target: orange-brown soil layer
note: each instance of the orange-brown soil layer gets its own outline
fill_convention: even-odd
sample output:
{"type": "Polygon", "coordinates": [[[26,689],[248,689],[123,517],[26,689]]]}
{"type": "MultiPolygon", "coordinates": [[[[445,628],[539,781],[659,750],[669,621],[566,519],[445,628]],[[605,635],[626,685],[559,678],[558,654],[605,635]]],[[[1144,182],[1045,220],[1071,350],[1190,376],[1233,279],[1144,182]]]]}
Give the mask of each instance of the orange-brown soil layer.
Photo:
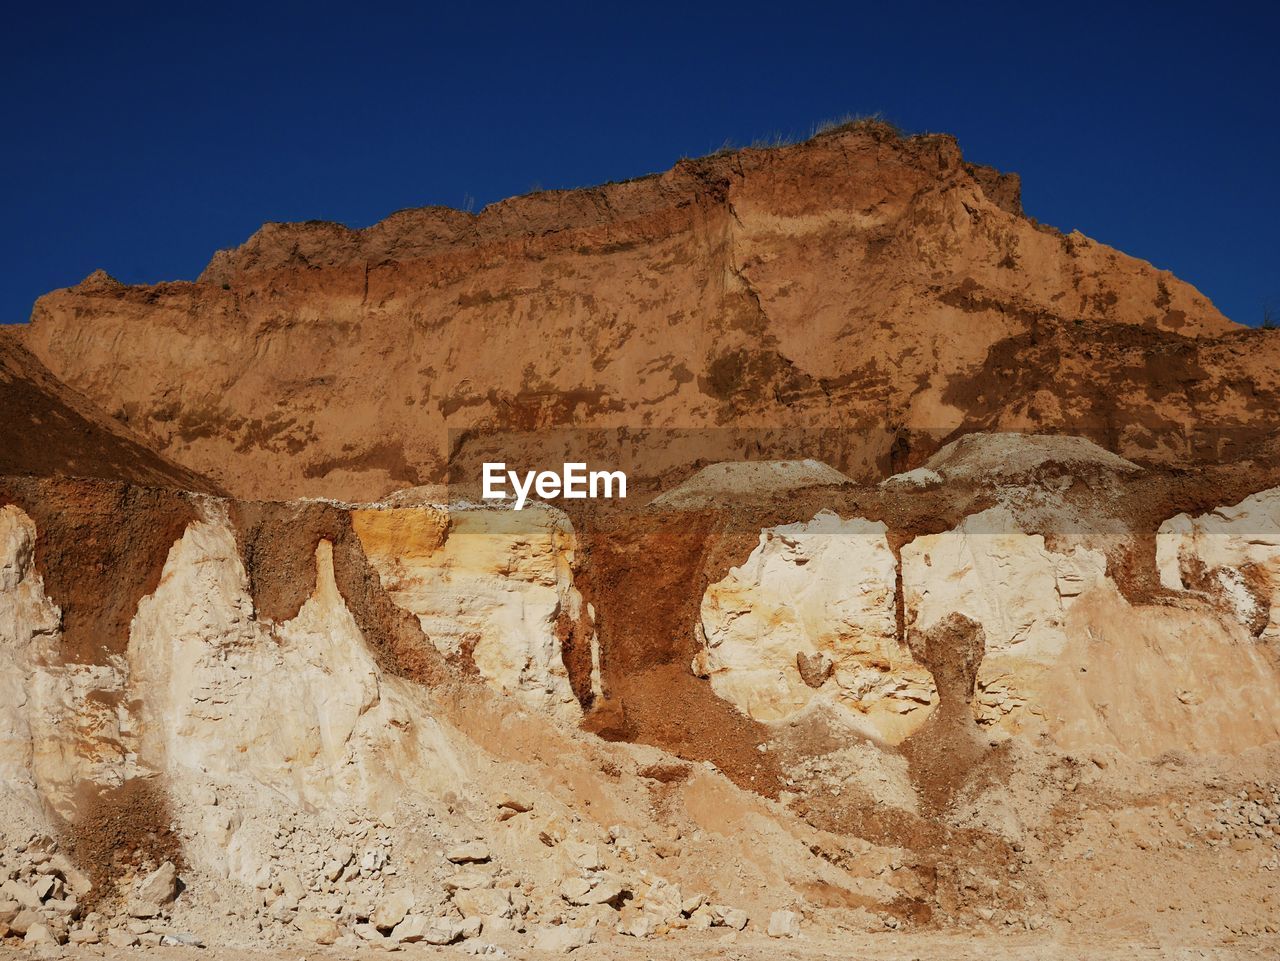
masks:
{"type": "Polygon", "coordinates": [[[487,452],[524,469],[555,463],[556,433],[602,430],[614,439],[584,441],[594,463],[627,467],[634,480],[674,475],[696,463],[753,456],[815,456],[866,482],[917,463],[955,434],[985,428],[1096,434],[1101,443],[1128,456],[1162,464],[1209,463],[1243,450],[1268,428],[1280,397],[1280,333],[1237,328],[1191,285],[1077,234],[1063,235],[1026,218],[1017,201],[1018,179],[966,163],[950,136],[901,137],[881,125],[861,123],[775,150],[748,150],[681,162],[666,173],[601,187],[512,198],[475,215],[438,208],[403,211],[364,231],[320,223],[266,225],[239,249],[218,253],[198,282],[126,287],[101,274],[41,298],[21,339],[52,372],[150,440],[167,456],[210,475],[240,497],[326,496],[368,501],[391,489],[453,477],[473,482],[487,452]],[[675,429],[709,432],[697,441],[672,440],[675,429]]]}

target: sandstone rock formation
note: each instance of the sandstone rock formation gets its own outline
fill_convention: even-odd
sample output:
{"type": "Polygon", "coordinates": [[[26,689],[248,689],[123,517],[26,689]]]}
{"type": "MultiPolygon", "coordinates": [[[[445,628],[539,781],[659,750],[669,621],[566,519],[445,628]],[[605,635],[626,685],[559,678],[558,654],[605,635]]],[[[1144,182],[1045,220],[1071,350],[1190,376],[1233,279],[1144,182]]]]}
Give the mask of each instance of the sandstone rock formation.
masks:
{"type": "MultiPolygon", "coordinates": [[[[476,459],[495,449],[512,462],[551,462],[554,429],[629,428],[603,448],[611,460],[635,459],[635,473],[654,477],[696,463],[754,456],[817,457],[864,481],[913,465],[944,441],[977,428],[1084,433],[1127,455],[1165,462],[1217,458],[1224,444],[1251,444],[1277,401],[1277,335],[1235,328],[1199,292],[1168,274],[1083,237],[1042,227],[1021,213],[1017,178],[968,164],[948,136],[900,137],[881,125],[861,123],[798,144],[683,161],[666,173],[589,190],[544,192],[504,201],[476,215],[437,208],[403,211],[362,232],[322,223],[266,225],[239,249],[218,253],[197,282],[127,288],[101,273],[40,299],[22,339],[43,364],[182,464],[207,474],[240,496],[334,496],[367,501],[394,487],[479,474],[476,459]],[[673,444],[658,428],[705,428],[693,446],[673,444]]],[[[567,443],[589,447],[598,440],[574,434],[567,443]]]]}
{"type": "Polygon", "coordinates": [[[1138,942],[1224,957],[1273,955],[1280,890],[1280,446],[1266,436],[1276,400],[1275,335],[1234,329],[1189,286],[1094,243],[1040,227],[1020,213],[1016,180],[964,162],[949,137],[908,138],[862,123],[790,148],[713,156],[637,182],[513,199],[479,214],[408,210],[362,232],[321,224],[267,226],[239,250],[218,254],[199,282],[126,289],[102,275],[43,299],[21,341],[0,337],[0,497],[0,941],[36,952],[181,948],[422,952],[448,946],[480,956],[684,957],[690,950],[795,957],[883,953],[885,931],[951,956],[957,940],[1016,930],[1011,950],[1082,938],[1105,957],[1127,956],[1138,942]],[[625,503],[476,504],[475,459],[578,453],[617,455],[639,481],[625,503]]]}
{"type": "Polygon", "coordinates": [[[1163,523],[1157,533],[1156,550],[1161,583],[1168,588],[1181,591],[1192,590],[1207,593],[1223,606],[1231,619],[1244,625],[1251,635],[1267,642],[1280,638],[1280,489],[1273,488],[1254,494],[1235,505],[1219,507],[1210,513],[1193,518],[1183,513],[1163,523]]]}
{"type": "Polygon", "coordinates": [[[456,656],[465,650],[481,676],[499,690],[519,694],[526,703],[571,718],[581,716],[560,651],[569,630],[591,649],[595,665],[591,689],[599,693],[598,656],[591,621],[580,593],[573,587],[573,530],[562,513],[537,504],[519,512],[472,507],[427,506],[354,511],[352,517],[355,532],[394,602],[416,615],[424,632],[442,653],[456,656]]]}

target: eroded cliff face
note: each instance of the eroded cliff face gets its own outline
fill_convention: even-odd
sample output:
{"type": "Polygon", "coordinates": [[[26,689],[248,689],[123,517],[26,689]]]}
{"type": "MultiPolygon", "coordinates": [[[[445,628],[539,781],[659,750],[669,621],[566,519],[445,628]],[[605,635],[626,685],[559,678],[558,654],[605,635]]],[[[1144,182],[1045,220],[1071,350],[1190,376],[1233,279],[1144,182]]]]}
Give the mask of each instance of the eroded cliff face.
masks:
{"type": "MultiPolygon", "coordinates": [[[[1194,909],[1262,925],[1270,894],[1243,881],[1277,856],[1270,797],[1280,754],[1280,670],[1258,604],[1270,605],[1277,475],[1146,470],[1082,441],[993,434],[942,450],[923,470],[870,487],[807,463],[707,469],[646,507],[512,510],[408,496],[367,504],[307,501],[265,504],[72,480],[5,479],[0,485],[0,729],[5,857],[37,902],[20,922],[93,938],[179,928],[217,944],[341,940],[344,946],[466,940],[644,939],[720,927],[803,932],[812,939],[897,925],[1111,924],[1116,891],[1157,869],[1205,880],[1194,909]],[[1152,795],[1185,798],[1156,846],[1128,842],[1152,795]],[[1118,853],[1102,885],[1062,861],[1084,843],[1118,853]],[[118,595],[75,594],[105,559],[121,572],[118,595]],[[39,895],[38,874],[53,852],[69,898],[39,895]],[[1257,482],[1272,485],[1206,513],[1212,497],[1257,482]],[[98,525],[105,516],[127,517],[117,538],[98,525]],[[1243,783],[1248,811],[1225,815],[1243,783]],[[168,891],[165,861],[184,887],[168,891]]],[[[1130,934],[1150,930],[1157,904],[1135,890],[1130,934]]]]}
{"type": "MultiPolygon", "coordinates": [[[[62,848],[53,877],[84,883],[70,900],[39,895],[21,925],[43,925],[51,938],[102,937],[107,931],[85,905],[118,919],[110,930],[125,938],[124,917],[185,930],[219,945],[371,938],[387,945],[529,930],[551,938],[553,916],[585,943],[604,921],[648,937],[660,925],[743,926],[815,888],[838,891],[852,903],[893,905],[902,886],[876,877],[893,851],[830,837],[734,786],[723,775],[645,747],[607,744],[576,730],[581,711],[567,712],[556,612],[543,611],[549,600],[581,603],[564,540],[573,530],[556,511],[504,523],[493,510],[371,505],[345,509],[389,577],[388,596],[418,612],[428,629],[475,630],[480,640],[470,651],[452,648],[450,632],[418,640],[448,657],[446,670],[430,685],[387,667],[385,640],[369,634],[368,598],[341,591],[340,552],[323,536],[309,549],[313,586],[294,614],[277,621],[259,609],[245,537],[226,501],[191,495],[192,519],[162,559],[158,583],[139,602],[120,644],[72,655],[42,568],[69,563],[68,555],[37,546],[55,536],[13,502],[0,508],[0,654],[4,677],[0,738],[6,820],[0,834],[26,897],[27,852],[62,848]],[[153,870],[166,857],[179,863],[182,890],[157,884],[153,870]],[[528,619],[513,631],[511,604],[528,606],[528,619]],[[841,868],[817,852],[835,852],[856,869],[841,868]]],[[[15,483],[10,498],[48,500],[41,482],[15,483]]]]}
{"type": "Polygon", "coordinates": [[[679,163],[667,173],[592,189],[514,197],[475,215],[441,209],[406,210],[362,231],[329,224],[267,225],[239,249],[218,253],[198,282],[127,288],[100,274],[39,300],[24,342],[57,375],[149,438],[168,456],[217,480],[239,496],[376,498],[388,490],[444,478],[453,465],[475,480],[471,452],[489,432],[538,431],[494,442],[510,462],[542,462],[550,428],[774,428],[765,441],[724,432],[701,438],[696,451],[633,430],[610,457],[633,456],[650,477],[706,460],[733,460],[754,444],[773,457],[819,457],[865,481],[913,465],[955,434],[974,429],[1030,429],[1084,433],[1129,456],[1168,462],[1217,457],[1222,438],[1197,436],[1200,427],[1241,429],[1236,445],[1248,445],[1277,399],[1277,337],[1232,326],[1199,293],[1176,278],[1083,237],[1040,228],[1018,208],[1016,180],[967,164],[949,136],[901,138],[879,125],[859,125],[776,150],[748,150],[679,163]]]}
{"type": "Polygon", "coordinates": [[[189,932],[213,945],[438,945],[563,952],[601,940],[646,956],[656,939],[803,937],[838,951],[850,933],[931,927],[1016,928],[1204,944],[1207,930],[1267,946],[1280,892],[1280,490],[1275,333],[1234,329],[1191,287],[1082,237],[1042,229],[1020,212],[1016,180],[964,162],[952,140],[859,124],[789,148],[715,155],[627,184],[512,199],[478,214],[407,210],[361,232],[325,224],[269,225],[192,282],[128,289],[101,275],[42,299],[23,341],[0,340],[0,454],[0,938],[124,946],[189,932]],[[541,467],[585,450],[639,480],[626,502],[478,506],[465,500],[480,457],[541,467]]]}
{"type": "Polygon", "coordinates": [[[351,523],[394,603],[416,615],[424,634],[443,655],[468,658],[480,676],[498,690],[516,695],[529,706],[571,719],[581,718],[581,707],[573,691],[562,654],[562,643],[572,637],[585,646],[593,666],[587,691],[599,693],[598,652],[590,616],[573,580],[574,537],[571,525],[561,512],[537,504],[526,511],[426,505],[354,511],[351,523]]]}
{"type": "MultiPolygon", "coordinates": [[[[1280,737],[1280,682],[1264,629],[1272,599],[1276,520],[1273,490],[1196,519],[1180,515],[1160,525],[1156,544],[1109,523],[1064,500],[1055,481],[1008,484],[1007,478],[1042,465],[1050,452],[1079,472],[1087,460],[1101,473],[1133,478],[1138,468],[1097,448],[1065,439],[969,436],[961,453],[945,451],[932,461],[934,476],[968,477],[994,493],[999,503],[968,515],[941,533],[918,534],[823,509],[810,521],[766,528],[747,562],[707,587],[697,628],[704,642],[693,661],[694,673],[709,677],[713,690],[755,719],[777,722],[827,705],[868,736],[895,745],[921,729],[940,702],[932,672],[913,654],[913,641],[960,614],[982,629],[982,652],[970,709],[984,730],[1051,737],[1066,750],[1109,748],[1147,759],[1171,750],[1238,751],[1269,744],[1280,737]],[[1185,591],[1181,571],[1192,571],[1203,586],[1195,604],[1152,595],[1128,577],[1127,566],[1110,559],[1134,550],[1154,550],[1164,587],[1185,591]],[[1019,445],[1024,463],[989,456],[1019,445]]],[[[910,491],[916,485],[894,478],[884,489],[910,491]]]]}

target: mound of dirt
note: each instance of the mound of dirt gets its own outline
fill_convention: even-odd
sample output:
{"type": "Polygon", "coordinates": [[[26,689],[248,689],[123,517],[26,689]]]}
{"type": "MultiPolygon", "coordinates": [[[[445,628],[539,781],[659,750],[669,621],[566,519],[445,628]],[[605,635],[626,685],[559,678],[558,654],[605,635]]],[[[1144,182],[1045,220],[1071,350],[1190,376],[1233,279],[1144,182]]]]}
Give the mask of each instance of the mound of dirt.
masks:
{"type": "Polygon", "coordinates": [[[954,481],[990,482],[1000,479],[1024,477],[1043,470],[1065,473],[1099,470],[1116,473],[1133,473],[1142,469],[1137,465],[1099,446],[1088,438],[1068,435],[1049,435],[1018,433],[974,433],[963,436],[941,448],[925,462],[924,467],[954,481]]]}
{"type": "Polygon", "coordinates": [[[728,503],[746,496],[772,495],[808,487],[854,484],[852,479],[831,467],[816,460],[809,459],[798,461],[769,461],[710,464],[675,487],[653,499],[652,507],[664,509],[680,509],[728,503]]]}

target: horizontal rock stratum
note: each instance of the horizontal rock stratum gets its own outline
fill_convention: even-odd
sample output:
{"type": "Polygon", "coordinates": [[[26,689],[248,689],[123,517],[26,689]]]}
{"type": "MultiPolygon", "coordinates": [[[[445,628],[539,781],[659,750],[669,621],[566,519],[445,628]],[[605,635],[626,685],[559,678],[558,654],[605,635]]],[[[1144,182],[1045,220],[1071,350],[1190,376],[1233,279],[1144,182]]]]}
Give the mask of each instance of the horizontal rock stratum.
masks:
{"type": "Polygon", "coordinates": [[[30,327],[0,337],[0,941],[38,951],[206,945],[215,951],[427,952],[450,945],[479,956],[819,958],[900,953],[904,957],[1057,957],[1079,944],[1106,961],[1147,953],[1241,959],[1276,955],[1280,901],[1280,469],[1275,427],[1278,334],[1232,326],[1198,292],[1146,264],[1024,216],[1016,178],[966,163],[948,136],[902,137],[880,124],[852,124],[791,147],[720,154],[625,184],[511,199],[480,212],[409,210],[360,232],[328,224],[272,225],[214,260],[198,282],[127,288],[100,274],[40,300],[30,327]],[[475,500],[482,459],[529,469],[585,459],[629,472],[627,499],[522,504],[475,500]]]}
{"type": "Polygon", "coordinates": [[[700,461],[730,460],[755,447],[774,457],[818,457],[864,481],[914,465],[951,437],[975,429],[1059,431],[1087,435],[1127,456],[1167,462],[1212,457],[1218,441],[1187,436],[1201,429],[1243,428],[1246,444],[1276,408],[1279,339],[1229,323],[1201,293],[1167,273],[1084,237],[1041,226],[1021,212],[1018,177],[968,163],[948,135],[901,137],[881,124],[854,124],[787,148],[736,151],[682,162],[666,173],[590,189],[536,193],[495,204],[476,215],[437,207],[403,211],[363,231],[326,223],[268,224],[239,248],[218,253],[198,281],[127,288],[101,273],[39,299],[25,343],[52,372],[155,443],[160,452],[244,497],[326,495],[369,500],[391,489],[445,479],[453,466],[475,481],[485,433],[533,431],[504,441],[505,461],[532,469],[550,429],[630,428],[626,446],[655,477],[700,461]],[[664,428],[776,429],[766,442],[719,431],[688,450],[643,432],[664,428]]]}

